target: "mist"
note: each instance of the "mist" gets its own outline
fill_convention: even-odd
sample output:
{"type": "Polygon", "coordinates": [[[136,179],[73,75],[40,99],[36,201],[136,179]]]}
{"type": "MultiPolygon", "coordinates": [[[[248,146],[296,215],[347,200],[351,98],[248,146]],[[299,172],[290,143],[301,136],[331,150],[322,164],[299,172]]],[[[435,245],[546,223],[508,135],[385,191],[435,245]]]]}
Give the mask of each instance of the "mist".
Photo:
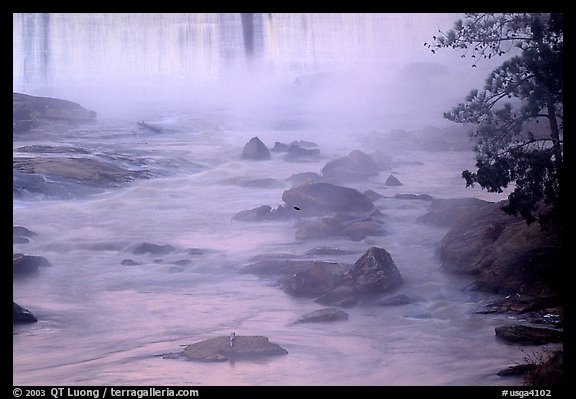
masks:
{"type": "Polygon", "coordinates": [[[441,30],[448,31],[462,14],[56,14],[13,14],[13,92],[64,99],[98,113],[91,122],[44,121],[28,132],[13,135],[14,173],[13,224],[36,233],[13,244],[13,252],[45,257],[52,266],[39,268],[35,275],[14,279],[14,300],[27,306],[39,318],[36,324],[14,326],[13,382],[17,385],[478,385],[518,384],[520,378],[500,379],[494,372],[524,357],[516,348],[493,341],[493,328],[505,318],[473,313],[490,295],[465,291],[473,278],[443,272],[435,249],[449,227],[417,222],[430,210],[430,199],[476,198],[493,203],[507,196],[465,187],[460,172],[475,165],[469,126],[455,126],[441,115],[463,100],[470,90],[482,87],[487,74],[503,59],[484,60],[473,69],[471,61],[448,49],[433,54],[423,45],[441,30]],[[346,308],[349,320],[330,323],[294,323],[301,316],[323,307],[310,298],[294,296],[284,290],[278,276],[246,272],[246,267],[262,260],[300,260],[334,262],[349,268],[372,246],[387,249],[405,281],[398,293],[411,299],[405,306],[383,306],[372,303],[346,308]],[[322,174],[327,163],[350,154],[354,149],[370,155],[379,168],[367,178],[324,181],[361,191],[377,192],[372,202],[380,214],[346,216],[336,221],[348,229],[350,220],[370,220],[373,234],[332,232],[320,237],[312,235],[325,214],[308,219],[301,205],[284,202],[284,192],[297,186],[296,174],[322,174]],[[201,363],[170,356],[191,343],[234,332],[238,335],[263,335],[286,348],[288,356],[254,361],[201,363]],[[243,158],[243,147],[255,136],[268,146],[301,142],[297,155],[271,150],[268,160],[256,161],[243,158]],[[273,210],[258,220],[240,220],[237,214],[267,205],[273,210]],[[83,171],[86,164],[109,169],[83,171]],[[387,184],[389,176],[395,176],[402,185],[387,184]],[[73,166],[52,166],[64,160],[73,166]],[[282,212],[292,212],[285,218],[275,217],[282,212]]]}

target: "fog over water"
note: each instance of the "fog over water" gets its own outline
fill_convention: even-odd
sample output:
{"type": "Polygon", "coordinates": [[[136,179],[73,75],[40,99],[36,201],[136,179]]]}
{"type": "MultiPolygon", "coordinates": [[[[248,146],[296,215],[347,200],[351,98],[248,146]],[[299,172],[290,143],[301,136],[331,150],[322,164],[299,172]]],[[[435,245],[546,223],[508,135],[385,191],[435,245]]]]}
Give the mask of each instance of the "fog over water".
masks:
{"type": "Polygon", "coordinates": [[[471,89],[482,86],[487,73],[502,60],[471,67],[472,62],[449,50],[434,55],[422,45],[440,30],[449,30],[460,14],[77,14],[13,14],[13,91],[72,100],[99,114],[92,123],[39,128],[13,137],[14,157],[43,157],[47,154],[20,152],[21,147],[35,145],[70,147],[89,151],[55,156],[102,157],[120,166],[148,170],[151,177],[110,189],[90,189],[74,181],[57,193],[25,193],[13,199],[13,223],[38,233],[26,244],[15,243],[12,251],[46,257],[53,266],[40,268],[36,275],[14,280],[14,300],[35,313],[38,323],[13,326],[13,384],[22,385],[520,385],[520,378],[501,379],[495,372],[522,361],[526,354],[495,339],[493,327],[513,321],[502,315],[474,314],[492,296],[463,290],[473,279],[443,272],[434,248],[449,229],[415,222],[428,211],[429,201],[393,198],[398,193],[427,194],[435,198],[475,197],[494,202],[506,197],[466,187],[460,172],[475,165],[466,127],[455,126],[442,118],[442,113],[462,100],[471,89]],[[373,203],[382,213],[388,236],[369,236],[357,242],[340,236],[304,241],[295,239],[295,220],[248,222],[231,220],[236,213],[262,205],[281,206],[283,192],[293,186],[288,177],[301,172],[320,172],[327,162],[357,149],[369,153],[379,150],[391,159],[392,167],[369,179],[343,184],[361,192],[370,189],[384,196],[373,203]],[[238,272],[256,255],[282,253],[304,257],[308,250],[323,246],[348,250],[349,254],[320,256],[315,259],[352,264],[372,245],[389,251],[405,282],[397,293],[419,298],[404,306],[358,305],[346,310],[350,320],[331,323],[291,324],[302,315],[323,307],[309,298],[294,298],[278,287],[275,279],[238,272]],[[289,355],[254,361],[202,363],[161,356],[182,350],[186,345],[233,331],[240,335],[265,335],[286,349],[289,355]],[[273,152],[271,161],[243,161],[242,147],[256,135],[271,149],[275,142],[309,141],[317,144],[320,156],[301,162],[286,162],[284,153],[273,152]],[[176,250],[166,255],[133,254],[134,246],[146,242],[173,246],[176,250]],[[277,184],[258,188],[245,184],[246,180],[272,178],[277,184]],[[136,127],[137,120],[163,127],[160,133],[136,127]],[[390,173],[400,180],[404,186],[384,185],[390,173]],[[128,258],[140,265],[121,264],[128,258]]]}

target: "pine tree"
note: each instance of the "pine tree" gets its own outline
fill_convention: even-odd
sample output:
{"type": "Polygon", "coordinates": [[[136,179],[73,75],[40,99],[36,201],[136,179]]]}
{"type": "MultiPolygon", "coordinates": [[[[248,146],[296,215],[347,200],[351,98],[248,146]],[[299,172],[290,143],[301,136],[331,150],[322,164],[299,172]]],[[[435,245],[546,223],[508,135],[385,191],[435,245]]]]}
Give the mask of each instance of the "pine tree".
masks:
{"type": "Polygon", "coordinates": [[[463,58],[469,57],[474,60],[473,67],[483,60],[506,55],[506,60],[489,74],[483,89],[471,91],[464,101],[443,114],[445,118],[453,122],[473,124],[476,128],[472,136],[475,141],[476,163],[477,170],[473,172],[466,170],[461,173],[468,187],[477,184],[491,192],[500,193],[512,183],[514,187],[503,210],[508,213],[522,216],[528,224],[537,220],[544,228],[553,224],[559,226],[562,219],[560,193],[564,174],[563,145],[563,14],[506,13],[502,14],[481,13],[471,13],[455,23],[453,29],[433,37],[433,43],[424,43],[433,53],[442,48],[451,48],[461,52],[463,58]]]}

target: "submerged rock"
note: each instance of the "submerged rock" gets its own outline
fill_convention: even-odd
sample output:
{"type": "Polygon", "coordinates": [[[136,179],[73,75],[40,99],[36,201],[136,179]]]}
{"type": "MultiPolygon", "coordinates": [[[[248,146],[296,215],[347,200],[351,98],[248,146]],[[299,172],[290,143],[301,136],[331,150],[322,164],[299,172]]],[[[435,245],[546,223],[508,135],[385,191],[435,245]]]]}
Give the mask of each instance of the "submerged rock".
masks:
{"type": "Polygon", "coordinates": [[[41,256],[25,255],[21,253],[13,253],[13,276],[26,275],[31,274],[37,271],[39,267],[46,267],[51,266],[49,261],[46,258],[41,256]]]}
{"type": "Polygon", "coordinates": [[[289,354],[286,350],[279,345],[269,341],[269,338],[262,336],[235,336],[233,347],[230,344],[230,337],[226,336],[220,336],[189,345],[183,350],[182,354],[188,359],[209,362],[246,359],[256,359],[289,354]]]}
{"type": "Polygon", "coordinates": [[[295,323],[321,322],[331,322],[336,321],[347,320],[349,316],[348,313],[336,308],[328,307],[330,308],[325,308],[314,311],[299,318],[295,323]]]}
{"type": "Polygon", "coordinates": [[[428,211],[425,215],[421,216],[416,221],[420,223],[430,224],[443,227],[450,227],[459,219],[468,215],[472,212],[479,208],[492,204],[493,203],[475,198],[434,199],[431,198],[431,203],[428,211]]]}
{"type": "Polygon", "coordinates": [[[533,327],[519,324],[512,325],[508,325],[495,328],[495,336],[508,342],[526,345],[543,345],[549,343],[555,343],[563,341],[563,335],[562,331],[546,328],[533,327]]]}
{"type": "Polygon", "coordinates": [[[176,249],[174,247],[168,244],[163,245],[145,242],[145,243],[140,244],[134,248],[132,252],[135,254],[143,254],[148,253],[154,255],[162,255],[170,253],[176,249]]]}
{"type": "Polygon", "coordinates": [[[267,160],[271,159],[270,151],[262,141],[258,137],[254,137],[243,147],[242,157],[243,159],[252,160],[267,160]]]}
{"type": "Polygon", "coordinates": [[[30,323],[37,322],[37,319],[31,311],[21,306],[13,301],[13,324],[30,323]]]}

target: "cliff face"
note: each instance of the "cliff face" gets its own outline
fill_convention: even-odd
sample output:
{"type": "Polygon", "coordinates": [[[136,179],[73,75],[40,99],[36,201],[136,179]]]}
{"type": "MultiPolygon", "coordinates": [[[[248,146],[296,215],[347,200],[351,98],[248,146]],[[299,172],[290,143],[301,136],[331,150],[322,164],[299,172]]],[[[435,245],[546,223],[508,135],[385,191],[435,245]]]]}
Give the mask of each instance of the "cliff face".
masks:
{"type": "Polygon", "coordinates": [[[560,289],[561,275],[561,240],[555,233],[542,231],[537,223],[527,225],[522,219],[505,214],[500,208],[506,203],[504,201],[477,208],[456,222],[439,244],[438,253],[442,260],[442,266],[446,271],[473,274],[477,276],[477,289],[498,293],[508,293],[527,294],[541,297],[558,295],[560,289]]]}

